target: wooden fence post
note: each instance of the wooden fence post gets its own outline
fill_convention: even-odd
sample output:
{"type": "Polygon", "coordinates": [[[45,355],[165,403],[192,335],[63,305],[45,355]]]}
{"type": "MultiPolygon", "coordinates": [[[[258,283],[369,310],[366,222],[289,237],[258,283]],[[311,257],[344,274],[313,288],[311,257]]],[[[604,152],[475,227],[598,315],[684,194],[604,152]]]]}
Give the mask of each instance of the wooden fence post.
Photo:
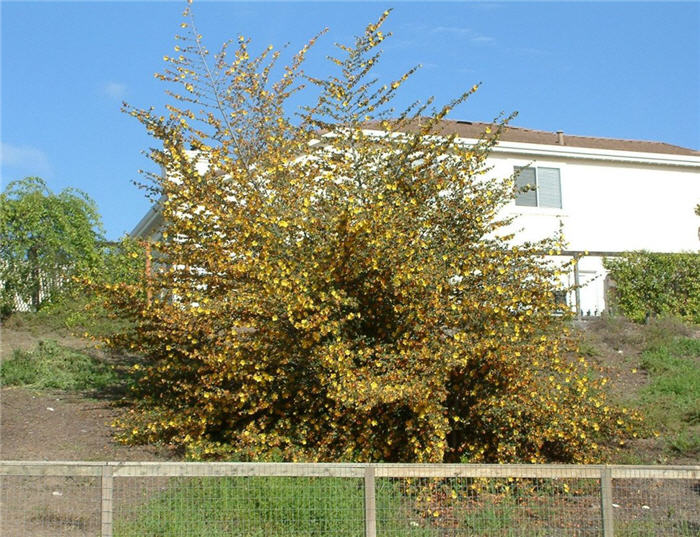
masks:
{"type": "Polygon", "coordinates": [[[606,466],[601,471],[600,484],[601,482],[601,505],[602,521],[603,537],[614,537],[614,530],[612,490],[612,475],[610,467],[606,466]]]}
{"type": "Polygon", "coordinates": [[[581,304],[580,285],[580,281],[579,264],[580,256],[576,255],[574,258],[574,264],[573,268],[575,291],[575,299],[576,315],[576,319],[580,319],[582,316],[581,304]]]}
{"type": "Polygon", "coordinates": [[[106,464],[102,466],[101,487],[101,537],[113,537],[113,471],[111,466],[106,464]]]}
{"type": "Polygon", "coordinates": [[[364,496],[365,518],[365,537],[376,537],[376,508],[375,485],[375,470],[373,465],[367,465],[364,474],[364,496]]]}
{"type": "Polygon", "coordinates": [[[151,245],[150,241],[145,241],[145,270],[146,282],[147,306],[151,307],[150,306],[152,301],[151,278],[151,245]]]}

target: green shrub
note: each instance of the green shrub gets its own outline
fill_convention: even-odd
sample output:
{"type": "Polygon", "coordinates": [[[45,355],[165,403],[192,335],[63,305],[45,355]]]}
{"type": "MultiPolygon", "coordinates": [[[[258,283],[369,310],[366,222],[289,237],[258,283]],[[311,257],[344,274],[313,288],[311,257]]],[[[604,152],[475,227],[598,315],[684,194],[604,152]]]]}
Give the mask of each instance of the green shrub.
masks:
{"type": "Polygon", "coordinates": [[[649,315],[664,315],[677,316],[697,323],[700,322],[700,255],[693,253],[663,254],[640,251],[627,253],[620,257],[605,259],[604,264],[616,284],[612,305],[622,314],[638,322],[644,321],[649,315]]]}

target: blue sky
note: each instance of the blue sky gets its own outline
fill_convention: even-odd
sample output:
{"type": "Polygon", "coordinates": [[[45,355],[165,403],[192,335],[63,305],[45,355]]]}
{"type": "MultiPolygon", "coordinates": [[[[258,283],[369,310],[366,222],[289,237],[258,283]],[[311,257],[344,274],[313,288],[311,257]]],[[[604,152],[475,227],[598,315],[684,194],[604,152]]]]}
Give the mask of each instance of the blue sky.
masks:
{"type": "MultiPolygon", "coordinates": [[[[434,95],[441,104],[477,82],[484,82],[478,93],[449,116],[454,119],[488,121],[501,112],[520,112],[513,125],[582,135],[657,140],[697,149],[700,145],[700,3],[605,2],[471,2],[304,2],[194,2],[194,13],[210,50],[216,50],[225,39],[244,33],[259,47],[289,43],[295,50],[325,26],[330,30],[313,51],[307,72],[320,75],[327,71],[324,57],[331,52],[333,42],[346,42],[388,7],[394,8],[386,27],[395,35],[384,43],[385,55],[377,73],[391,79],[416,64],[424,64],[422,70],[404,88],[402,103],[434,95]]],[[[141,153],[153,144],[137,121],[119,111],[122,99],[137,107],[163,107],[165,86],[152,76],[163,67],[162,57],[172,52],[184,2],[2,2],[1,6],[1,99],[2,184],[33,174],[43,177],[55,192],[67,187],[81,188],[97,201],[110,240],[130,231],[150,206],[142,191],[132,184],[141,168],[154,169],[141,153]]]]}

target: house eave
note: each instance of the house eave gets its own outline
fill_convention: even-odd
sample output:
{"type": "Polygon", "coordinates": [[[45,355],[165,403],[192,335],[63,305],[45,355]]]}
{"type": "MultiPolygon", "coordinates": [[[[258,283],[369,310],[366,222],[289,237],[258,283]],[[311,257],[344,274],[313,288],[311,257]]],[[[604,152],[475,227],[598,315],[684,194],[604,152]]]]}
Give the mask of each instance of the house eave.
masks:
{"type": "Polygon", "coordinates": [[[160,223],[162,219],[162,214],[160,209],[160,203],[155,203],[136,225],[130,234],[131,237],[136,238],[147,238],[151,235],[153,231],[160,223]]]}
{"type": "MultiPolygon", "coordinates": [[[[506,141],[499,141],[496,146],[490,149],[491,153],[497,155],[522,155],[532,157],[540,157],[623,163],[631,163],[660,166],[692,168],[700,168],[700,156],[628,151],[608,149],[568,146],[540,144],[506,141]]],[[[456,138],[457,142],[466,146],[475,145],[482,140],[470,138],[456,138]]],[[[377,136],[387,136],[387,131],[372,129],[364,129],[365,134],[377,136]]],[[[389,136],[400,136],[400,133],[391,133],[389,136]]]]}
{"type": "MultiPolygon", "coordinates": [[[[651,165],[693,168],[700,168],[700,157],[659,153],[638,152],[604,149],[547,145],[501,141],[491,150],[495,154],[508,154],[567,159],[588,160],[621,163],[630,163],[651,165]]],[[[477,140],[460,138],[458,142],[470,145],[479,141],[477,140]]]]}

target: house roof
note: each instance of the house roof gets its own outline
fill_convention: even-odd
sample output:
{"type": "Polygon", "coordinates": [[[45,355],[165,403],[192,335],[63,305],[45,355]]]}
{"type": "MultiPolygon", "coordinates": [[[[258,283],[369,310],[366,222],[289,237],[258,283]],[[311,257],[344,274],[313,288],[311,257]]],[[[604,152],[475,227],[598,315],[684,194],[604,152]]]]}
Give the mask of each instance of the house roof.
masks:
{"type": "MultiPolygon", "coordinates": [[[[624,151],[654,153],[675,155],[700,156],[700,151],[661,142],[621,139],[581,136],[555,132],[537,130],[512,126],[507,126],[500,137],[501,141],[568,147],[603,149],[624,151]]],[[[437,130],[440,134],[455,134],[461,138],[477,139],[481,137],[487,127],[495,127],[488,123],[453,120],[442,120],[437,130]]],[[[416,131],[422,120],[415,120],[401,130],[416,131]]],[[[378,122],[368,124],[369,128],[381,128],[378,122]]]]}

